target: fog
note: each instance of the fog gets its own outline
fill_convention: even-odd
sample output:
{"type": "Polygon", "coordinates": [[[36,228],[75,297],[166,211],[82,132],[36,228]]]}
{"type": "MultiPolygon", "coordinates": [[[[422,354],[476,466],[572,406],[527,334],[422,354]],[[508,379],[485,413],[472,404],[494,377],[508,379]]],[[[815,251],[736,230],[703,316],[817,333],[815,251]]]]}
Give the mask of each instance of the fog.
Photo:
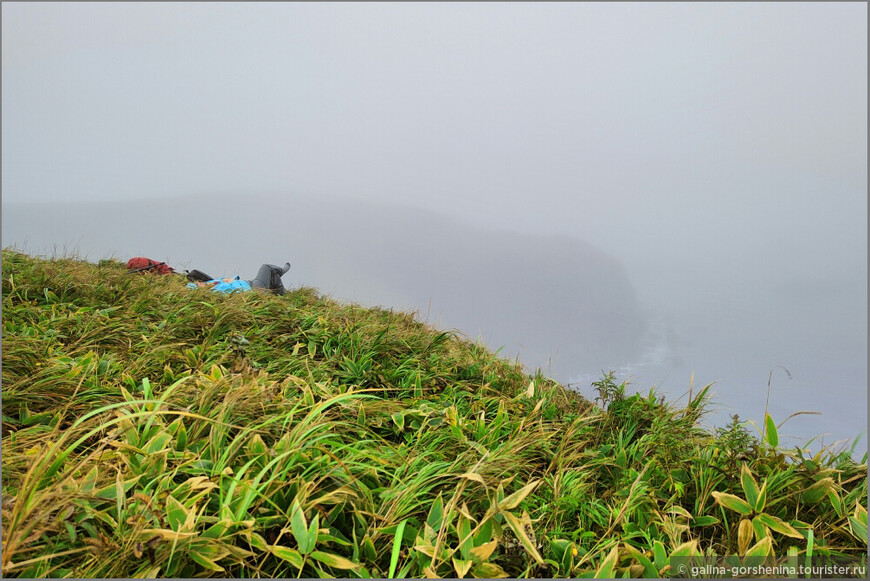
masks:
{"type": "Polygon", "coordinates": [[[823,434],[825,444],[858,436],[867,425],[867,11],[864,3],[484,4],[251,4],[3,3],[2,13],[2,245],[50,255],[73,251],[90,259],[142,255],[218,275],[252,276],[261,262],[292,262],[288,286],[313,286],[343,301],[416,311],[435,326],[456,330],[592,396],[590,383],[610,368],[645,394],[653,385],[675,401],[689,390],[715,381],[710,424],[723,425],[731,414],[761,420],[772,370],[770,412],[778,422],[803,409],[823,413],[795,417],[782,427],[786,446],[823,434]]]}

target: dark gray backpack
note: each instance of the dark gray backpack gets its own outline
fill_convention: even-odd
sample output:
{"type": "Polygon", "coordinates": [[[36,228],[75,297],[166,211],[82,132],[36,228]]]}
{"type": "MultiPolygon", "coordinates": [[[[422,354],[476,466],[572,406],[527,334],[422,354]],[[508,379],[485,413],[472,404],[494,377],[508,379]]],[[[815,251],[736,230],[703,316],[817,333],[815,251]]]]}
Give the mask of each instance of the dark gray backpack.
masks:
{"type": "Polygon", "coordinates": [[[187,280],[191,282],[206,282],[210,280],[214,280],[214,278],[199,270],[195,269],[191,271],[185,271],[186,273],[187,280]]]}

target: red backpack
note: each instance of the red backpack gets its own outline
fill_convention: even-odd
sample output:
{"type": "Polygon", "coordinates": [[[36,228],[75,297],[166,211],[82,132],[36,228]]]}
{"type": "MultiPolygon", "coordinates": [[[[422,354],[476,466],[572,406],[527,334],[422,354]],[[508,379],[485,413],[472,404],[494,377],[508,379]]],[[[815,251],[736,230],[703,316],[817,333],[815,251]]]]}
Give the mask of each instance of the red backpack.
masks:
{"type": "Polygon", "coordinates": [[[145,257],[134,257],[127,262],[126,266],[131,273],[136,272],[144,273],[148,272],[160,274],[170,274],[174,273],[174,269],[166,265],[166,262],[157,262],[145,257]]]}

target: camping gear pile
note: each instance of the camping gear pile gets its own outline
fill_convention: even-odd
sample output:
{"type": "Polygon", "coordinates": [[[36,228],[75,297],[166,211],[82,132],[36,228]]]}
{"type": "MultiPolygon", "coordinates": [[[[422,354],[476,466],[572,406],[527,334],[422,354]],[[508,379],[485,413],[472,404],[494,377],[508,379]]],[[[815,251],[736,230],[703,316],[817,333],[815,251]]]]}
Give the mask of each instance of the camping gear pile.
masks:
{"type": "MultiPolygon", "coordinates": [[[[185,270],[184,275],[189,282],[187,286],[194,289],[211,287],[214,292],[222,292],[227,293],[248,291],[253,289],[264,290],[277,294],[284,295],[285,291],[281,278],[291,267],[288,261],[283,267],[267,264],[262,265],[256,277],[252,281],[243,280],[237,275],[233,277],[217,279],[197,269],[189,271],[185,270]]],[[[133,257],[126,264],[129,273],[147,273],[164,275],[171,274],[180,274],[163,262],[158,262],[146,257],[133,257]]]]}

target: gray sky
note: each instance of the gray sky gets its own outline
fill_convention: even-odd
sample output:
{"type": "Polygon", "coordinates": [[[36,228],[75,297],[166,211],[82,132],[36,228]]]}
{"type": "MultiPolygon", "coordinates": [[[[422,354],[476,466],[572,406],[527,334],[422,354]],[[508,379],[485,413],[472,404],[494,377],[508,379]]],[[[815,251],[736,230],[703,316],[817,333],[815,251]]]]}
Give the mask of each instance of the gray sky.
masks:
{"type": "Polygon", "coordinates": [[[588,241],[621,262],[649,316],[692,340],[685,364],[726,384],[730,373],[713,352],[733,352],[733,369],[757,357],[751,376],[764,385],[773,366],[815,358],[819,365],[803,374],[809,390],[845,366],[851,370],[843,396],[861,398],[866,425],[867,273],[867,7],[865,3],[560,3],[400,4],[270,3],[254,4],[2,3],[2,193],[4,206],[29,201],[120,200],[262,190],[312,197],[340,196],[433,210],[480,228],[500,228],[526,234],[564,234],[588,241]]]}
{"type": "MultiPolygon", "coordinates": [[[[866,5],[862,3],[678,4],[355,4],[281,3],[251,4],[3,3],[3,200],[111,199],[256,187],[402,202],[509,228],[577,234],[638,256],[638,263],[649,264],[654,255],[678,259],[703,239],[712,256],[754,249],[761,238],[783,240],[776,228],[800,227],[806,219],[846,237],[852,230],[865,237],[866,198],[867,120],[866,5]],[[844,233],[843,215],[854,221],[844,233]]],[[[818,247],[812,235],[803,237],[802,255],[818,247]]]]}

